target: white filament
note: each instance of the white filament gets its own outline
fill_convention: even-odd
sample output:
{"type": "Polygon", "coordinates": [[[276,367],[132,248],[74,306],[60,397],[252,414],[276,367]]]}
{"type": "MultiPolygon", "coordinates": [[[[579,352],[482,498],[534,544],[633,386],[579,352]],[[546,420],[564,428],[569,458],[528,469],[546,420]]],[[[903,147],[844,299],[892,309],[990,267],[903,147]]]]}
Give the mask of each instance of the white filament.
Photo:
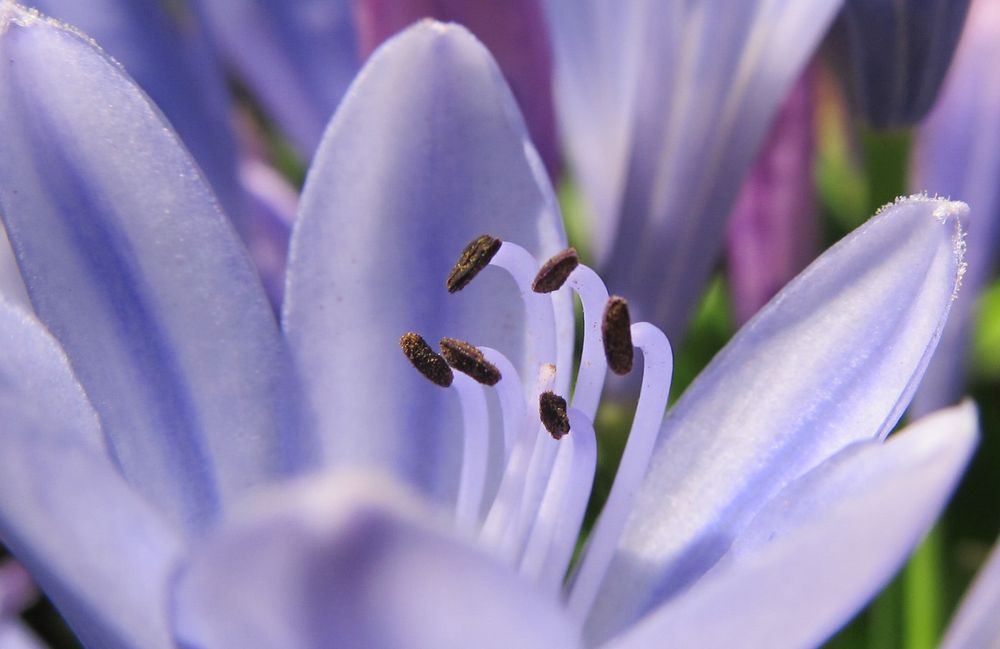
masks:
{"type": "Polygon", "coordinates": [[[478,523],[485,485],[489,455],[489,434],[487,406],[483,387],[473,379],[461,373],[455,373],[452,387],[459,397],[463,421],[463,449],[460,478],[455,513],[456,526],[460,530],[467,532],[473,531],[478,523]]]}
{"type": "Polygon", "coordinates": [[[569,408],[571,431],[559,441],[560,447],[555,465],[528,541],[520,568],[523,575],[538,582],[543,589],[554,594],[558,592],[567,569],[578,537],[593,483],[597,455],[596,438],[592,423],[586,415],[576,408],[569,408]]]}
{"type": "Polygon", "coordinates": [[[506,466],[509,461],[520,430],[524,424],[525,405],[520,376],[511,362],[500,351],[487,347],[480,347],[479,350],[490,363],[497,367],[502,377],[495,387],[501,405],[504,441],[504,451],[503,466],[506,466]]]}
{"type": "Polygon", "coordinates": [[[535,357],[539,366],[556,363],[555,321],[551,296],[535,293],[531,287],[539,266],[537,260],[529,252],[519,245],[504,241],[499,250],[489,264],[506,270],[516,282],[525,305],[529,339],[533,342],[535,357]]]}
{"type": "Polygon", "coordinates": [[[643,322],[632,325],[631,330],[634,345],[644,353],[644,369],[641,393],[628,440],[608,499],[592,532],[579,566],[573,578],[568,603],[569,611],[579,619],[583,619],[593,604],[614,553],[638,488],[645,474],[667,404],[673,367],[672,350],[666,337],[656,326],[643,322]]]}
{"type": "MultiPolygon", "coordinates": [[[[498,493],[490,509],[480,534],[480,538],[484,545],[494,550],[497,555],[513,563],[518,552],[515,531],[530,462],[536,438],[543,435],[547,437],[548,433],[540,425],[537,414],[526,410],[519,434],[504,472],[498,493]]],[[[540,368],[536,388],[538,393],[550,390],[555,380],[556,371],[554,365],[546,365],[540,368]]]]}
{"type": "Polygon", "coordinates": [[[602,329],[604,309],[609,298],[608,291],[599,276],[587,266],[579,265],[568,278],[567,282],[579,296],[583,307],[584,317],[584,337],[580,365],[573,394],[572,405],[592,421],[595,417],[607,372],[607,361],[604,354],[602,329]]]}

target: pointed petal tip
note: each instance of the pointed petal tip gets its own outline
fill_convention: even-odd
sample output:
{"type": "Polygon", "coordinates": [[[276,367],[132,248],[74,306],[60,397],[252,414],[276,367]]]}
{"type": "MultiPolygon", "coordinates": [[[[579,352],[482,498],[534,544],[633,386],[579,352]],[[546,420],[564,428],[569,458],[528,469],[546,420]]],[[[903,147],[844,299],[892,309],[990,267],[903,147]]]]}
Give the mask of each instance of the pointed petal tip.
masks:
{"type": "Polygon", "coordinates": [[[969,205],[963,201],[943,197],[922,192],[906,196],[897,197],[894,201],[879,208],[875,215],[877,217],[882,215],[891,208],[924,203],[932,203],[937,205],[930,214],[938,223],[952,228],[951,238],[952,244],[952,251],[955,257],[955,284],[952,299],[956,299],[962,285],[962,281],[967,269],[965,236],[967,231],[966,226],[970,211],[969,205]]]}

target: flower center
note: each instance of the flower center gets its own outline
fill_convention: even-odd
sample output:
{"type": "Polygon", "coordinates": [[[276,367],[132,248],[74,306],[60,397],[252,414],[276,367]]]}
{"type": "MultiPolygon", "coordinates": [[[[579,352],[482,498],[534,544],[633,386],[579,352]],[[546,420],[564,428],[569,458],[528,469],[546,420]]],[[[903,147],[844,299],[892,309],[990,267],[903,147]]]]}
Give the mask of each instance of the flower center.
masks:
{"type": "Polygon", "coordinates": [[[440,356],[416,332],[403,334],[400,346],[415,368],[438,386],[456,390],[461,406],[464,427],[462,468],[456,505],[456,527],[478,537],[480,543],[552,594],[562,592],[569,610],[581,618],[589,611],[615,551],[636,491],[646,471],[666,407],[673,367],[671,348],[663,332],[647,322],[632,324],[626,300],[610,295],[596,272],[580,263],[575,249],[568,248],[541,264],[521,246],[483,234],[468,245],[447,278],[447,290],[452,293],[464,289],[488,264],[506,271],[519,286],[538,365],[532,394],[536,404],[526,403],[521,378],[511,362],[499,351],[448,337],[440,341],[440,356]],[[593,484],[597,453],[593,423],[608,369],[623,376],[632,370],[634,350],[639,348],[644,358],[642,387],[628,439],[611,491],[573,574],[563,588],[593,484]],[[567,286],[578,294],[584,311],[584,336],[581,358],[571,402],[552,391],[557,370],[553,357],[556,332],[551,294],[567,286]],[[499,489],[483,516],[480,512],[489,460],[489,430],[485,388],[495,388],[502,412],[504,444],[503,471],[499,489]]]}

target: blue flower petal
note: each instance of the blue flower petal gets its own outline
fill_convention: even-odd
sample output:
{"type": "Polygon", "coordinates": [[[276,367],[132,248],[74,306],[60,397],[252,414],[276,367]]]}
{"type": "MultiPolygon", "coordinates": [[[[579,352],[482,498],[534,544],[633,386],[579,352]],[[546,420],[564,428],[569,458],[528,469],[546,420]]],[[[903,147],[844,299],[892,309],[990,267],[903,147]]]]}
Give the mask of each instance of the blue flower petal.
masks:
{"type": "Polygon", "coordinates": [[[123,64],[128,73],[162,111],[197,161],[229,214],[237,218],[243,210],[242,199],[236,179],[236,161],[234,137],[231,129],[229,100],[221,70],[217,69],[213,55],[192,20],[183,29],[171,20],[157,0],[33,0],[32,6],[87,33],[110,55],[123,64]]]}
{"type": "Polygon", "coordinates": [[[358,68],[359,62],[349,0],[194,0],[227,61],[256,95],[304,157],[310,157],[318,144],[329,119],[358,68]]]}
{"type": "Polygon", "coordinates": [[[540,0],[506,0],[502,2],[484,2],[479,0],[361,0],[354,3],[361,51],[366,55],[386,39],[422,18],[430,17],[442,21],[453,21],[463,25],[486,45],[502,70],[523,114],[534,143],[553,179],[559,176],[559,149],[557,141],[551,81],[552,73],[551,49],[540,0]]]}
{"type": "MultiPolygon", "coordinates": [[[[431,384],[410,366],[397,345],[401,335],[413,330],[432,342],[448,335],[495,348],[508,355],[531,385],[537,373],[527,340],[538,333],[525,332],[522,300],[508,275],[490,267],[462,292],[450,296],[445,287],[447,275],[469,240],[487,233],[526,247],[543,261],[566,245],[555,199],[506,84],[485,48],[463,28],[426,21],[390,40],[372,55],[331,124],[306,183],[291,248],[284,316],[285,332],[304,375],[311,377],[306,391],[329,460],[335,463],[374,464],[388,468],[440,498],[453,494],[461,441],[456,396],[431,384]]],[[[563,294],[558,295],[559,367],[571,368],[573,325],[571,302],[563,294]]],[[[570,373],[559,373],[565,395],[570,373]]]]}
{"type": "Polygon", "coordinates": [[[724,561],[683,595],[650,615],[609,647],[623,649],[655,646],[657,638],[668,638],[679,647],[786,649],[820,645],[887,583],[939,514],[968,461],[978,436],[975,408],[968,404],[921,420],[884,443],[870,440],[850,447],[785,488],[757,517],[736,545],[744,544],[739,553],[724,561]]]}
{"type": "Polygon", "coordinates": [[[941,649],[979,649],[985,647],[996,647],[1000,642],[1000,616],[996,615],[1000,608],[1000,544],[997,544],[974,581],[949,627],[941,644],[941,649]]]}
{"type": "Polygon", "coordinates": [[[33,318],[15,308],[0,303],[0,336],[6,342],[0,349],[0,411],[4,424],[0,439],[0,539],[30,571],[85,644],[113,649],[173,647],[165,620],[167,583],[181,543],[171,527],[122,479],[105,450],[96,418],[58,345],[33,318]]]}
{"type": "Polygon", "coordinates": [[[847,76],[850,92],[863,117],[875,127],[883,128],[913,125],[923,118],[933,105],[959,39],[970,0],[846,0],[836,34],[847,76]]]}
{"type": "Polygon", "coordinates": [[[722,248],[727,217],[776,111],[805,66],[843,0],[782,0],[622,3],[609,0],[548,0],[556,59],[555,79],[557,110],[570,160],[589,206],[592,235],[598,259],[613,290],[629,299],[635,316],[661,325],[671,339],[678,340],[722,248]]]}
{"type": "Polygon", "coordinates": [[[250,649],[341,646],[371,649],[566,648],[578,646],[577,633],[556,601],[545,597],[499,563],[435,529],[433,515],[388,482],[361,475],[333,476],[329,474],[274,488],[249,501],[239,515],[209,536],[180,575],[175,594],[175,629],[182,646],[200,649],[250,649]]]}
{"type": "Polygon", "coordinates": [[[964,287],[953,309],[939,346],[914,401],[913,412],[925,413],[957,401],[962,396],[970,330],[979,292],[993,275],[997,260],[1000,235],[1000,117],[1000,75],[995,73],[1000,65],[1000,4],[988,1],[977,1],[972,4],[961,44],[939,102],[917,134],[911,182],[914,189],[962,198],[970,206],[967,255],[969,270],[964,279],[964,287]]]}
{"type": "Polygon", "coordinates": [[[913,196],[890,206],[824,254],[793,281],[733,338],[686,392],[667,417],[645,479],[590,621],[592,635],[605,638],[689,585],[715,563],[762,505],[788,483],[852,442],[886,436],[907,405],[939,337],[963,269],[961,237],[957,220],[969,210],[964,204],[913,196]]]}
{"type": "Polygon", "coordinates": [[[30,630],[24,625],[15,620],[6,620],[0,619],[0,645],[6,649],[45,649],[46,645],[30,630]]]}
{"type": "Polygon", "coordinates": [[[0,2],[0,149],[0,210],[38,316],[60,341],[102,421],[114,455],[126,478],[179,522],[196,526],[211,518],[221,503],[290,466],[304,434],[290,404],[289,365],[278,327],[246,253],[213,200],[194,163],[144,95],[117,66],[80,35],[9,2],[0,2]]]}

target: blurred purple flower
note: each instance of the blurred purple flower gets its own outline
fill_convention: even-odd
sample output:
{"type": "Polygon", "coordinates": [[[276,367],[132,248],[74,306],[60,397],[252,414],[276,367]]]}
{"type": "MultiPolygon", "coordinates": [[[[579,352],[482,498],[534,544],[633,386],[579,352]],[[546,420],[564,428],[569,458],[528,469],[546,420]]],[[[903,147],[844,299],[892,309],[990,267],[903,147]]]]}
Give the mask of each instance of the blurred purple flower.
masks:
{"type": "Polygon", "coordinates": [[[6,649],[37,649],[43,646],[40,642],[17,618],[22,609],[29,605],[37,594],[30,576],[25,569],[13,561],[0,559],[0,645],[6,649]]]}
{"type": "Polygon", "coordinates": [[[812,164],[814,149],[814,120],[817,71],[810,67],[793,87],[777,116],[753,167],[745,180],[728,224],[727,241],[728,276],[737,322],[744,323],[815,257],[818,251],[818,220],[812,164]]]}
{"type": "Polygon", "coordinates": [[[997,260],[997,242],[1000,237],[1000,86],[1000,77],[996,72],[1000,63],[1000,4],[992,0],[976,0],[972,5],[960,47],[938,103],[918,132],[912,171],[911,186],[945,196],[961,196],[970,206],[968,257],[970,270],[965,279],[965,287],[954,307],[954,314],[944,332],[939,352],[933,358],[927,376],[914,401],[915,412],[924,413],[957,402],[963,393],[970,331],[979,293],[992,276],[997,260]]]}
{"type": "Polygon", "coordinates": [[[671,339],[681,336],[725,242],[725,224],[744,180],[786,95],[803,70],[841,6],[843,0],[823,0],[805,3],[794,0],[733,2],[725,0],[618,3],[608,0],[547,0],[553,38],[557,116],[570,163],[588,208],[587,219],[598,265],[635,305],[637,313],[663,327],[671,339]]]}
{"type": "Polygon", "coordinates": [[[940,86],[949,67],[968,10],[969,0],[845,0],[844,9],[834,35],[835,46],[842,60],[842,67],[853,102],[864,119],[877,128],[907,127],[917,124],[933,106],[940,86]]]}
{"type": "MultiPolygon", "coordinates": [[[[550,297],[529,288],[540,262],[566,247],[555,199],[507,85],[486,50],[462,28],[427,22],[407,31],[373,54],[326,131],[305,187],[293,239],[280,329],[247,257],[191,159],[141,91],[80,34],[0,0],[0,208],[34,313],[0,302],[0,402],[5,422],[0,460],[0,535],[88,646],[115,649],[359,646],[462,647],[648,646],[652,637],[708,646],[789,647],[820,642],[884,584],[941,509],[977,439],[975,409],[967,404],[923,420],[883,443],[908,401],[940,334],[962,270],[961,203],[918,197],[900,200],[826,253],[781,292],[715,359],[661,424],[672,366],[669,344],[654,326],[603,317],[608,294],[594,272],[580,265],[550,297]],[[606,371],[605,344],[618,367],[637,348],[643,355],[643,392],[615,484],[569,584],[563,584],[595,470],[593,420],[606,371]],[[410,368],[396,341],[406,331],[473,340],[502,373],[492,416],[484,387],[460,373],[444,391],[410,368]],[[540,392],[569,393],[573,330],[571,288],[581,294],[586,318],[583,362],[568,409],[569,433],[557,442],[539,424],[540,392]],[[464,244],[485,231],[500,237],[499,250],[470,286],[451,296],[441,286],[464,244]],[[490,421],[504,424],[491,444],[490,421]]],[[[559,405],[546,410],[550,429],[563,431],[559,405]]]]}

